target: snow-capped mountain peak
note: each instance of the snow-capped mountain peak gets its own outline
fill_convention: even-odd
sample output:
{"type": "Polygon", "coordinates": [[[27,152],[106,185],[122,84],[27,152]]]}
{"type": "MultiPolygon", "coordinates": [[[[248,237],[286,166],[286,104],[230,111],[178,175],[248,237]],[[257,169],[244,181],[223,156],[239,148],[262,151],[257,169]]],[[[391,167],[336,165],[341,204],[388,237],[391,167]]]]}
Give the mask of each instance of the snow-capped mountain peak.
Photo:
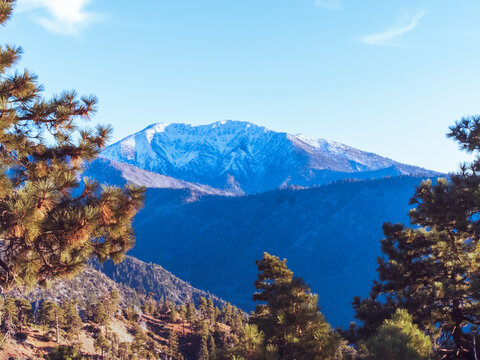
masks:
{"type": "Polygon", "coordinates": [[[261,126],[246,122],[227,120],[205,125],[195,125],[180,123],[156,123],[112,145],[103,151],[102,156],[112,160],[126,163],[156,173],[196,183],[204,184],[218,188],[228,188],[233,184],[248,193],[258,192],[273,189],[286,184],[290,185],[307,186],[318,185],[344,178],[368,178],[402,174],[421,175],[432,175],[433,173],[421,168],[402,164],[375,154],[364,152],[339,143],[323,139],[318,139],[302,134],[295,135],[273,131],[261,126]]]}

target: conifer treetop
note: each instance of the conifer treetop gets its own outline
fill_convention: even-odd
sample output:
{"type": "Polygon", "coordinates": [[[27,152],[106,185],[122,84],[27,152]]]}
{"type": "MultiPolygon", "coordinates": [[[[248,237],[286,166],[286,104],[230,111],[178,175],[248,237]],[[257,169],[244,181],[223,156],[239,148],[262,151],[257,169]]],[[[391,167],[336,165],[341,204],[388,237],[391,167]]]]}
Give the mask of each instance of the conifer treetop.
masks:
{"type": "MultiPolygon", "coordinates": [[[[111,133],[109,125],[86,129],[81,123],[90,119],[96,110],[97,100],[94,96],[78,96],[75,91],[66,91],[48,100],[41,96],[43,88],[38,82],[37,76],[27,70],[20,72],[12,70],[20,59],[22,51],[20,47],[8,45],[0,47],[0,285],[3,291],[8,291],[13,285],[32,286],[38,283],[43,284],[56,277],[72,276],[80,270],[87,259],[94,256],[102,260],[110,258],[119,262],[135,242],[131,221],[143,203],[144,189],[130,184],[123,188],[102,186],[87,178],[81,178],[84,164],[95,159],[106,144],[111,133]]],[[[15,4],[15,0],[0,0],[0,24],[4,25],[10,17],[15,4]]]]}

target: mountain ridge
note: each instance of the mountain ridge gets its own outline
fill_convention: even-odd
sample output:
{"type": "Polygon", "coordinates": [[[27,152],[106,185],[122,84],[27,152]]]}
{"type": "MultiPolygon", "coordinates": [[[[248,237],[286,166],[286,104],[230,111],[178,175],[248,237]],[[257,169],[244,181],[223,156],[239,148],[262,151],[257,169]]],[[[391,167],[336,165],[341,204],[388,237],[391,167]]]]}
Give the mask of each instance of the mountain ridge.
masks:
{"type": "Polygon", "coordinates": [[[403,164],[376,154],[359,150],[343,144],[323,139],[315,139],[302,134],[294,135],[284,132],[276,132],[265,127],[246,122],[228,120],[205,125],[156,123],[111,145],[102,152],[102,157],[115,161],[135,166],[141,169],[193,183],[202,184],[224,191],[235,193],[257,193],[289,185],[307,187],[326,184],[341,179],[356,178],[360,179],[402,175],[423,176],[435,176],[439,173],[414,166],[403,164]]]}

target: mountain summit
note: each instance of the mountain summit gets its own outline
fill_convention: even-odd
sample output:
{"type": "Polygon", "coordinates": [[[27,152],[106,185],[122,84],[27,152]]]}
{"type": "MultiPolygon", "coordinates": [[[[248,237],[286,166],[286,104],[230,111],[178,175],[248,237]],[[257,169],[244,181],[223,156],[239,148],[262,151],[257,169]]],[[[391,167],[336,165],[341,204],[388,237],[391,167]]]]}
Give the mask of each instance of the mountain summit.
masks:
{"type": "Polygon", "coordinates": [[[256,193],[287,186],[302,186],[307,187],[329,183],[341,179],[371,179],[399,175],[432,176],[437,173],[417,167],[403,164],[375,154],[366,152],[338,143],[322,139],[315,139],[302,134],[296,135],[273,131],[261,126],[242,121],[222,121],[207,125],[192,125],[180,123],[167,124],[161,123],[153,124],[141,131],[129,136],[110,146],[102,152],[102,156],[109,159],[133,165],[142,169],[191,182],[203,184],[216,188],[239,192],[256,193]]]}

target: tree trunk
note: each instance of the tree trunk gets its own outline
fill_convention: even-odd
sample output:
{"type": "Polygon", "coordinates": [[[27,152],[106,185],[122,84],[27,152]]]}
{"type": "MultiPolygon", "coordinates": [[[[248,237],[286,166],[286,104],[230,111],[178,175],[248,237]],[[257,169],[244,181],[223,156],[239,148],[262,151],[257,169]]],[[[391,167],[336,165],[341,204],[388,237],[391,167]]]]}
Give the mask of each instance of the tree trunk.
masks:
{"type": "Polygon", "coordinates": [[[478,360],[477,352],[476,341],[477,332],[476,332],[472,334],[473,338],[473,348],[474,356],[474,360],[478,360]]]}
{"type": "Polygon", "coordinates": [[[56,311],[56,342],[59,343],[59,326],[58,311],[56,311]]]}
{"type": "Polygon", "coordinates": [[[463,332],[459,326],[455,326],[452,333],[452,337],[457,347],[457,353],[460,359],[471,360],[475,360],[474,355],[472,349],[472,344],[467,337],[463,332]]]}

